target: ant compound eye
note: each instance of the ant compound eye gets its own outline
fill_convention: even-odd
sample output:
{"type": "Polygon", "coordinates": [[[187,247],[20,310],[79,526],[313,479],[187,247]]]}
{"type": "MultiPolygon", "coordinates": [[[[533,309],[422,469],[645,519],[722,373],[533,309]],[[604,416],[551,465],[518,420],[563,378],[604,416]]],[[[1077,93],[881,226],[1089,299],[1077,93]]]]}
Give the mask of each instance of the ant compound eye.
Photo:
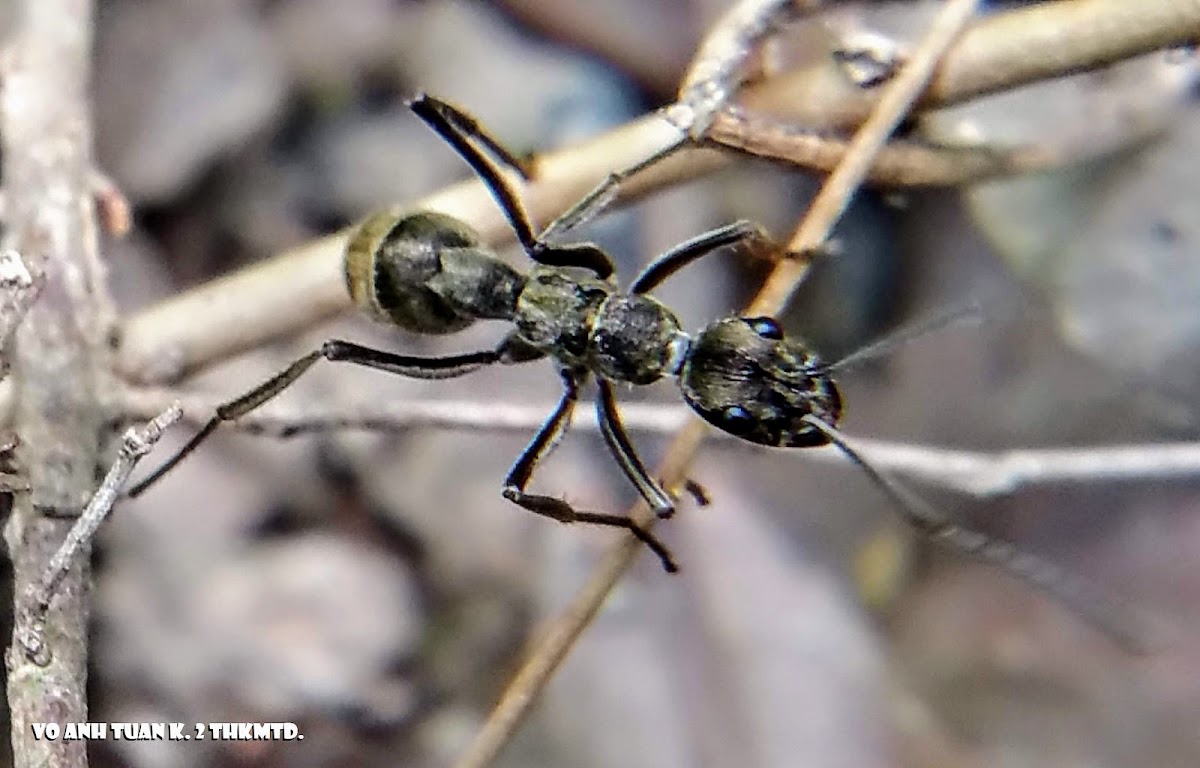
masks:
{"type": "Polygon", "coordinates": [[[754,426],[754,417],[747,409],[739,405],[733,405],[725,408],[721,413],[721,427],[732,434],[739,435],[749,432],[754,426]]]}
{"type": "Polygon", "coordinates": [[[749,318],[746,321],[753,331],[762,338],[769,340],[778,341],[783,339],[783,331],[775,320],[770,317],[749,318]]]}

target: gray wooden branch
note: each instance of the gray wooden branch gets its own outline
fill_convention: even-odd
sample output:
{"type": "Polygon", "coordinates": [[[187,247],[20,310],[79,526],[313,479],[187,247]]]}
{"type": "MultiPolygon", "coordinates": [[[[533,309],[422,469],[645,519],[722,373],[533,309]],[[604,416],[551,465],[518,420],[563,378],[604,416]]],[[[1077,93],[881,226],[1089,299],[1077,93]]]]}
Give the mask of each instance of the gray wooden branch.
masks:
{"type": "MultiPolygon", "coordinates": [[[[4,246],[22,254],[32,270],[44,276],[44,286],[14,336],[11,370],[15,396],[14,426],[20,438],[16,460],[29,477],[30,490],[15,495],[13,511],[4,532],[13,563],[16,601],[14,637],[25,632],[34,612],[29,587],[38,583],[72,522],[62,516],[78,515],[94,489],[104,419],[101,396],[109,382],[109,337],[113,316],[98,256],[91,186],[91,123],[88,107],[89,62],[91,53],[92,7],[90,0],[23,0],[14,4],[15,23],[5,41],[0,66],[4,86],[0,96],[0,130],[4,160],[3,191],[6,209],[4,246]]],[[[84,766],[87,758],[84,741],[34,740],[31,723],[87,721],[86,680],[88,573],[87,566],[70,571],[46,620],[46,664],[34,663],[20,647],[9,647],[7,691],[11,713],[15,766],[84,766]]]]}

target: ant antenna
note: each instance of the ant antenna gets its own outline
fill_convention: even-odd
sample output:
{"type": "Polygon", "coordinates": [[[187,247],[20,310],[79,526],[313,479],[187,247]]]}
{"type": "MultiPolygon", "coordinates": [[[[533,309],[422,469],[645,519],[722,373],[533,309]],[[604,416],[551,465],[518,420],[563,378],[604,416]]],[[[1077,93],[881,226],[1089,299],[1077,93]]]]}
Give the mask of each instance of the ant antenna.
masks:
{"type": "Polygon", "coordinates": [[[829,373],[846,370],[891,353],[895,348],[937,330],[962,323],[979,323],[982,318],[982,308],[978,299],[972,298],[961,305],[955,306],[905,325],[894,331],[850,353],[825,367],[824,372],[829,373]]]}
{"type": "Polygon", "coordinates": [[[959,553],[1000,568],[1059,600],[1086,621],[1106,634],[1126,650],[1139,653],[1149,653],[1161,646],[1160,638],[1140,621],[1133,621],[1127,606],[1116,603],[1084,579],[1040,557],[1020,550],[1013,544],[964,527],[954,522],[919,497],[878,471],[853,447],[841,431],[812,414],[805,414],[802,420],[820,431],[855,464],[859,466],[896,506],[906,521],[933,541],[959,553]]]}

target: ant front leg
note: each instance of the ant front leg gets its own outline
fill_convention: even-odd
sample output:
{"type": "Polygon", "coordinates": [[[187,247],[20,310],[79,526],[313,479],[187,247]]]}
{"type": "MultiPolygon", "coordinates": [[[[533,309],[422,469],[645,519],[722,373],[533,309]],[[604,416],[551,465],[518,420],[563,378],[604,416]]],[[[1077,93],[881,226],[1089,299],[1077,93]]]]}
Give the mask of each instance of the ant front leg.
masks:
{"type": "Polygon", "coordinates": [[[249,413],[275,397],[289,387],[321,359],[337,362],[347,362],[411,378],[442,379],[458,377],[495,363],[524,362],[530,359],[528,351],[509,337],[494,349],[460,355],[430,358],[399,355],[339,340],[327,341],[321,348],[298,359],[281,372],[244,394],[217,407],[216,413],[179,451],[131,489],[128,494],[131,498],[141,495],[197,448],[224,422],[233,421],[249,413]]]}
{"type": "Polygon", "coordinates": [[[626,529],[657,555],[666,571],[676,572],[678,567],[668,549],[647,530],[627,516],[576,510],[564,500],[549,496],[527,493],[526,488],[538,463],[552,451],[568,425],[578,398],[579,381],[573,373],[562,371],[564,392],[557,407],[511,469],[506,479],[503,494],[506,499],[529,511],[565,523],[583,523],[616,527],[626,529]]]}
{"type": "Polygon", "coordinates": [[[703,233],[670,249],[645,268],[634,280],[630,287],[630,294],[644,294],[650,292],[669,277],[688,265],[720,248],[752,240],[775,245],[759,224],[742,220],[703,233]]]}

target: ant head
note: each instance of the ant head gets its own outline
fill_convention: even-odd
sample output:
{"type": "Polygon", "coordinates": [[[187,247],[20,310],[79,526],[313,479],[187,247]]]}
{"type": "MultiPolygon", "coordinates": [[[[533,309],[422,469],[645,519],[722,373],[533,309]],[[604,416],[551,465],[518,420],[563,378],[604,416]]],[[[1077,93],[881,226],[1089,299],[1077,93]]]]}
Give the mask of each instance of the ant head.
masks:
{"type": "Polygon", "coordinates": [[[735,316],[712,323],[693,339],[679,372],[679,381],[684,399],[705,420],[724,431],[751,442],[774,447],[806,447],[826,444],[830,438],[802,419],[810,414],[831,425],[836,425],[842,410],[840,393],[823,363],[799,341],[786,339],[778,323],[770,317],[740,318],[735,316]]]}

